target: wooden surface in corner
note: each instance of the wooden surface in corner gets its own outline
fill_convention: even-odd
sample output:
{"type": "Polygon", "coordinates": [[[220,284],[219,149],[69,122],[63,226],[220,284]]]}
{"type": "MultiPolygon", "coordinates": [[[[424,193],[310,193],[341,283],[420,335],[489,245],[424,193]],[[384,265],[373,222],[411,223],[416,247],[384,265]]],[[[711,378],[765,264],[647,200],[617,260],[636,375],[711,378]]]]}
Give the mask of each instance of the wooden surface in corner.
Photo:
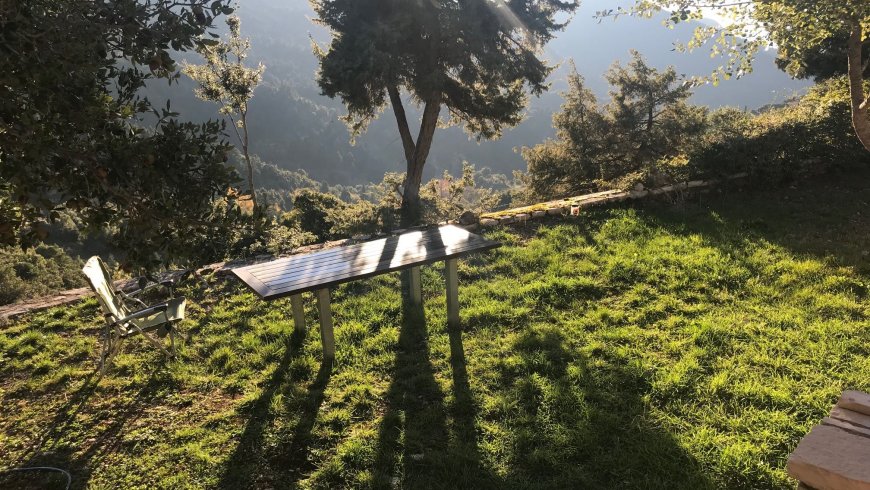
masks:
{"type": "Polygon", "coordinates": [[[870,394],[854,391],[847,391],[825,419],[802,439],[795,451],[790,455],[787,466],[788,473],[804,485],[819,490],[870,490],[870,394]]]}

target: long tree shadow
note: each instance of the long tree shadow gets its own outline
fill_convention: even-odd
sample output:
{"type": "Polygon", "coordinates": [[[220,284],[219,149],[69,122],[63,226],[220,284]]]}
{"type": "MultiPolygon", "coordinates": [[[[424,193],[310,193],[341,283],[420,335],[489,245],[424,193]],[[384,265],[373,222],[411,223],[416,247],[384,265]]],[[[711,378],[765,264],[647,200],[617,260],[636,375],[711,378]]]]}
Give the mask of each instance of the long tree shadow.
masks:
{"type": "Polygon", "coordinates": [[[461,329],[448,328],[454,400],[450,410],[452,421],[451,440],[449,453],[451,461],[450,468],[453,487],[467,486],[475,489],[503,487],[504,483],[490,468],[482,463],[479,442],[479,434],[476,422],[479,412],[478,405],[471,389],[461,329]]]}
{"type": "Polygon", "coordinates": [[[44,433],[14,466],[23,467],[48,466],[66,469],[72,477],[72,488],[86,488],[92,472],[104,456],[114,453],[123,442],[122,432],[142,416],[145,408],[157,400],[163,382],[157,373],[152,374],[139,390],[122,400],[112,397],[102,405],[87,408],[96,392],[100,377],[95,373],[85,379],[82,385],[60,409],[44,433]],[[91,435],[82,445],[73,444],[68,432],[74,427],[76,432],[91,435]],[[84,418],[78,416],[89,411],[93,412],[84,418]]]}
{"type": "Polygon", "coordinates": [[[493,473],[481,467],[477,436],[474,421],[476,411],[469,385],[460,332],[451,332],[451,358],[455,403],[450,407],[446,406],[443,393],[436,379],[427,338],[427,325],[423,308],[412,303],[407,294],[409,288],[407,275],[402,273],[403,315],[392,380],[386,395],[386,409],[379,428],[377,451],[374,467],[375,486],[381,488],[401,486],[405,488],[459,488],[474,481],[473,488],[496,487],[493,473]]]}
{"type": "Polygon", "coordinates": [[[588,355],[569,345],[565,336],[553,327],[534,327],[523,333],[510,349],[515,359],[501,366],[498,392],[507,401],[504,413],[489,414],[501,420],[507,419],[508,451],[506,464],[509,469],[502,488],[629,488],[694,489],[713,488],[713,484],[700,465],[679,443],[672,434],[650,415],[646,396],[650,389],[646,375],[610,350],[594,351],[588,355]]]}
{"type": "Polygon", "coordinates": [[[267,447],[267,432],[276,416],[271,410],[274,397],[287,388],[290,365],[302,350],[306,333],[294,330],[284,354],[270,377],[266,382],[259,397],[245,410],[248,421],[236,447],[225,466],[224,472],[217,487],[230,489],[272,486],[276,483],[290,479],[297,481],[306,468],[307,452],[311,431],[332,371],[332,362],[324,362],[314,380],[309,387],[308,395],[300,406],[299,420],[293,432],[293,437],[289,448],[278,448],[277,453],[270,451],[267,447]]]}
{"type": "Polygon", "coordinates": [[[47,425],[45,430],[26,452],[19,459],[19,464],[32,458],[39,454],[50,453],[57,445],[61,436],[84,408],[91,397],[95,392],[101,376],[96,370],[86,377],[79,387],[57,411],[54,417],[47,425]]]}
{"type": "MultiPolygon", "coordinates": [[[[375,487],[395,487],[399,481],[406,487],[416,487],[418,482],[432,481],[432,472],[438,471],[447,449],[448,435],[443,395],[434,377],[434,370],[430,362],[425,315],[421,307],[413,306],[405,294],[403,301],[403,312],[402,325],[398,342],[393,379],[386,395],[386,408],[379,428],[377,453],[374,466],[375,487]]],[[[402,273],[402,291],[408,292],[408,276],[402,273]]]]}
{"type": "Polygon", "coordinates": [[[332,371],[332,362],[323,362],[316,377],[310,385],[307,397],[302,403],[299,418],[294,428],[292,441],[289,448],[278,460],[278,466],[286,479],[291,480],[294,484],[313,469],[313,465],[309,459],[308,450],[312,442],[312,432],[332,371]]]}

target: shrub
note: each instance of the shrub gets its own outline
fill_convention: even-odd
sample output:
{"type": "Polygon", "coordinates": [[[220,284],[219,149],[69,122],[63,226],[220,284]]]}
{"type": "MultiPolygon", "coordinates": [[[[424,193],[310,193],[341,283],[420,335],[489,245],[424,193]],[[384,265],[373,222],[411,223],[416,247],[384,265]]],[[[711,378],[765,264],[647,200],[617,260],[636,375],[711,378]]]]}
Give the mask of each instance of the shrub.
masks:
{"type": "Polygon", "coordinates": [[[41,244],[35,248],[23,249],[16,247],[0,247],[0,304],[7,304],[49,294],[61,290],[85,286],[81,271],[82,264],[79,259],[71,257],[57,245],[41,244]]]}
{"type": "Polygon", "coordinates": [[[613,141],[612,133],[617,133],[614,118],[597,109],[593,99],[577,110],[581,95],[585,94],[581,80],[575,79],[573,89],[567,93],[564,110],[553,118],[560,137],[523,151],[530,172],[526,180],[530,192],[540,199],[582,193],[597,189],[629,188],[637,182],[655,186],[699,178],[719,178],[747,171],[756,183],[779,184],[839,169],[849,169],[870,163],[870,154],[859,143],[850,124],[850,107],[848,86],[844,78],[835,78],[815,86],[805,96],[754,115],[731,107],[706,113],[700,108],[680,103],[671,108],[681,125],[664,125],[659,139],[649,141],[649,145],[669,148],[670,153],[653,153],[654,159],[643,165],[636,165],[642,160],[633,155],[627,165],[606,143],[613,141]],[[598,116],[596,125],[592,125],[590,114],[598,116]],[[596,164],[600,167],[599,177],[594,176],[596,164]]]}
{"type": "MultiPolygon", "coordinates": [[[[310,189],[303,189],[296,192],[292,210],[282,216],[281,221],[287,227],[297,227],[301,232],[309,234],[319,241],[350,237],[360,234],[371,234],[395,230],[399,225],[399,210],[401,202],[401,187],[405,175],[398,173],[387,173],[381,182],[367,186],[362,196],[349,194],[346,201],[331,193],[310,189]]],[[[490,210],[495,206],[505,202],[510,196],[508,190],[497,190],[476,185],[478,178],[488,184],[507,187],[507,176],[490,174],[488,169],[476,170],[474,166],[464,161],[462,175],[459,179],[445,172],[440,179],[433,179],[421,187],[421,198],[423,222],[434,223],[457,218],[465,211],[481,212],[490,210]]]]}
{"type": "Polygon", "coordinates": [[[748,171],[756,181],[775,184],[812,176],[835,169],[845,169],[870,162],[870,155],[855,138],[851,126],[848,87],[844,79],[838,78],[815,86],[805,96],[784,106],[771,109],[754,116],[740,115],[734,110],[719,110],[711,116],[703,144],[690,155],[690,173],[696,176],[714,177],[748,171]]]}
{"type": "Polygon", "coordinates": [[[332,230],[335,211],[342,209],[347,205],[341,199],[331,194],[310,189],[302,189],[295,194],[293,202],[293,209],[284,218],[285,223],[298,223],[300,229],[315,236],[320,241],[328,240],[333,238],[332,230]]]}

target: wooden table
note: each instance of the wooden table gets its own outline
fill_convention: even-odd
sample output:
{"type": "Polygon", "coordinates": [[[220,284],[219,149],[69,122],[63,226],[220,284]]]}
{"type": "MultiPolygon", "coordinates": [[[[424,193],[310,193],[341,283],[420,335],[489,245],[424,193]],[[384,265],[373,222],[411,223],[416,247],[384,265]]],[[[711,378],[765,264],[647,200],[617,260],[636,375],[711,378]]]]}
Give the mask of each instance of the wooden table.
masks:
{"type": "Polygon", "coordinates": [[[289,257],[235,269],[233,273],[263,299],[268,300],[290,297],[296,330],[305,330],[301,292],[314,291],[317,297],[324,357],[334,359],[335,351],[329,289],[343,283],[410,268],[411,300],[418,305],[422,303],[420,266],[446,260],[446,282],[448,323],[451,328],[459,328],[459,315],[457,259],[472,253],[491,250],[500,246],[500,242],[490,241],[456,226],[450,225],[404,233],[372,241],[289,257]]]}
{"type": "Polygon", "coordinates": [[[799,481],[798,490],[870,490],[870,394],[857,391],[846,391],[828,415],[803,438],[788,459],[787,472],[799,481]]]}

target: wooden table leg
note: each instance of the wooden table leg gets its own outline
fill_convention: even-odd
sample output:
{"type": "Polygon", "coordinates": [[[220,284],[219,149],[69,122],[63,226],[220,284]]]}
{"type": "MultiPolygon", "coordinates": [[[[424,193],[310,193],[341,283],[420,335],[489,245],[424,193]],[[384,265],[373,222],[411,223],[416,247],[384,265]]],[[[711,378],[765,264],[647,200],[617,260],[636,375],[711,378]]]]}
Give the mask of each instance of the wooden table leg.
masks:
{"type": "Polygon", "coordinates": [[[448,325],[450,328],[459,329],[460,325],[458,293],[458,259],[448,259],[446,262],[446,286],[447,308],[448,325]]]}
{"type": "Polygon", "coordinates": [[[316,292],[318,302],[319,314],[324,358],[330,359],[334,359],[335,355],[335,347],[329,289],[321,289],[316,292]]]}
{"type": "Polygon", "coordinates": [[[422,296],[421,273],[420,266],[416,267],[412,267],[409,271],[410,287],[410,295],[412,303],[416,306],[422,305],[422,296]]]}
{"type": "Polygon", "coordinates": [[[294,319],[295,329],[300,332],[304,332],[306,329],[302,299],[301,295],[296,295],[291,296],[291,304],[293,317],[294,319]]]}

